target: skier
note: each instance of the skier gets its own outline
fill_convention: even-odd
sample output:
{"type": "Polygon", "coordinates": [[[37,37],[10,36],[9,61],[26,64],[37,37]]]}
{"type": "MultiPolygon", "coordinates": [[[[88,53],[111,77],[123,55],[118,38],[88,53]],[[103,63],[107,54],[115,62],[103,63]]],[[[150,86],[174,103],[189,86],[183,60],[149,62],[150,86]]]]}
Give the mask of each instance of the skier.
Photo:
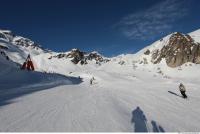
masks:
{"type": "Polygon", "coordinates": [[[90,85],[92,85],[94,80],[96,79],[93,77],[90,79],[90,85]]]}
{"type": "Polygon", "coordinates": [[[185,86],[181,83],[180,82],[179,89],[180,91],[183,97],[183,98],[187,98],[187,95],[185,94],[186,90],[185,86]]]}

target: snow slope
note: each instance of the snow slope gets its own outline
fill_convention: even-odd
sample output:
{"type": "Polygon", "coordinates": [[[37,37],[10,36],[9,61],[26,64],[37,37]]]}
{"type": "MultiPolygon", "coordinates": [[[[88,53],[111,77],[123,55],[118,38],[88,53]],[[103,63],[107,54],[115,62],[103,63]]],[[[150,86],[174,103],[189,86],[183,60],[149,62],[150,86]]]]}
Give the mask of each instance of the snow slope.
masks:
{"type": "Polygon", "coordinates": [[[199,29],[195,31],[188,34],[197,42],[200,43],[200,29],[199,29]]]}
{"type": "Polygon", "coordinates": [[[77,84],[81,82],[81,79],[72,77],[67,77],[63,75],[55,74],[51,74],[36,72],[32,72],[21,70],[19,69],[19,65],[11,61],[9,61],[4,57],[0,54],[0,106],[2,106],[11,103],[13,98],[16,98],[20,96],[34,92],[43,90],[57,86],[62,85],[64,85],[77,84]]]}
{"type": "Polygon", "coordinates": [[[31,54],[31,56],[35,56],[40,54],[48,52],[47,50],[43,50],[40,46],[36,44],[32,41],[29,39],[19,36],[14,35],[11,31],[7,30],[0,30],[0,46],[4,46],[8,48],[9,49],[4,50],[9,58],[13,61],[17,63],[22,64],[27,57],[28,54],[31,54]]]}
{"type": "Polygon", "coordinates": [[[64,131],[73,132],[114,132],[151,131],[183,132],[188,131],[200,131],[199,124],[200,119],[199,116],[200,110],[198,107],[200,102],[199,93],[199,81],[192,83],[186,81],[185,84],[188,90],[189,99],[185,100],[181,97],[177,88],[179,79],[166,79],[159,76],[154,77],[153,74],[143,71],[133,71],[131,74],[128,70],[122,74],[114,72],[105,72],[100,70],[91,72],[94,75],[96,84],[92,85],[89,84],[89,79],[84,79],[84,82],[78,85],[67,85],[51,88],[15,98],[12,103],[0,107],[0,130],[3,131],[28,132],[32,131],[49,132],[60,132],[64,131]],[[155,129],[155,121],[158,128],[159,126],[163,129],[155,129]],[[141,109],[137,109],[138,106],[141,109]]]}
{"type": "MultiPolygon", "coordinates": [[[[48,59],[50,56],[58,54],[55,52],[44,52],[33,54],[32,58],[35,64],[37,72],[28,72],[20,70],[18,65],[12,61],[8,61],[0,55],[0,131],[3,132],[142,132],[196,132],[200,131],[199,121],[200,123],[200,101],[199,70],[200,66],[192,63],[187,63],[177,68],[169,68],[163,60],[160,64],[151,64],[149,56],[142,54],[148,49],[152,50],[160,49],[167,44],[170,34],[162,39],[145,48],[136,54],[127,54],[111,58],[111,61],[100,65],[91,62],[87,65],[73,64],[70,59],[62,58],[60,59],[56,58],[48,59]],[[187,89],[188,99],[183,99],[179,93],[178,86],[180,82],[183,82],[187,89]],[[90,81],[93,76],[95,79],[93,85],[90,85],[90,81]],[[148,63],[141,62],[146,58],[148,63]]],[[[19,53],[19,58],[22,54],[18,50],[19,47],[11,43],[9,48],[14,46],[17,50],[12,49],[14,53],[19,53]]],[[[7,41],[4,45],[10,45],[7,41]]],[[[21,51],[25,52],[23,46],[21,51]]],[[[10,56],[12,54],[6,53],[10,56]]],[[[15,54],[13,57],[17,57],[15,54]]]]}

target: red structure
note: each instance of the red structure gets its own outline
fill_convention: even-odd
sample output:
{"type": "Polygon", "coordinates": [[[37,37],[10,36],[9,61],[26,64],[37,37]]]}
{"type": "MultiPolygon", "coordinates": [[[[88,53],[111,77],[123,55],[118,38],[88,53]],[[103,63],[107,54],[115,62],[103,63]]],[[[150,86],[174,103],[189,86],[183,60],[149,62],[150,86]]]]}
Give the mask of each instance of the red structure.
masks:
{"type": "Polygon", "coordinates": [[[21,68],[21,69],[26,70],[26,69],[30,71],[34,71],[34,66],[32,61],[30,57],[30,56],[29,54],[26,60],[23,64],[21,68]]]}

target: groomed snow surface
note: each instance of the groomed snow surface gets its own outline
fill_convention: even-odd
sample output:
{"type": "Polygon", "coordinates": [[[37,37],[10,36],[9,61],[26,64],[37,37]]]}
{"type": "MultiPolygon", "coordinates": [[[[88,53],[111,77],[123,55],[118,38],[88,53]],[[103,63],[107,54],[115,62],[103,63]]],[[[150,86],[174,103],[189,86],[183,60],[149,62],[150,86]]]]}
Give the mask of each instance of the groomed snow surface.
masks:
{"type": "Polygon", "coordinates": [[[28,72],[10,68],[5,69],[5,67],[1,68],[0,77],[0,131],[19,132],[106,132],[175,132],[196,131],[200,131],[199,121],[200,123],[200,112],[199,81],[196,79],[168,78],[164,78],[163,76],[144,69],[138,69],[134,70],[131,66],[123,66],[110,63],[95,69],[90,68],[84,72],[82,71],[77,74],[82,78],[62,76],[55,74],[46,74],[34,72],[28,72]],[[178,90],[178,83],[183,80],[187,90],[188,99],[183,99],[178,90]],[[90,85],[90,78],[94,76],[95,80],[93,85],[90,85]]]}

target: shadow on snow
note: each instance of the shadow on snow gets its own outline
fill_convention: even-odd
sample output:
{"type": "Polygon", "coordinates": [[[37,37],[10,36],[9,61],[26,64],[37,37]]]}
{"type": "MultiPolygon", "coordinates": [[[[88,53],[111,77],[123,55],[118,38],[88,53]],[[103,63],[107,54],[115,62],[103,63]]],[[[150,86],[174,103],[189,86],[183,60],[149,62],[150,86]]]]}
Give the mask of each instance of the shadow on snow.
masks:
{"type": "Polygon", "coordinates": [[[172,94],[179,97],[184,98],[182,96],[178,94],[171,91],[168,91],[168,93],[172,94]]]}
{"type": "MultiPolygon", "coordinates": [[[[14,99],[18,97],[33,93],[34,92],[50,89],[55,87],[65,85],[70,85],[79,84],[83,81],[82,80],[81,78],[74,77],[70,77],[58,74],[51,74],[36,72],[28,72],[30,73],[24,72],[28,74],[29,78],[28,80],[23,80],[27,78],[25,77],[20,80],[19,80],[15,78],[9,78],[2,79],[6,81],[0,81],[0,107],[13,103],[14,103],[14,99]],[[14,79],[17,82],[13,83],[14,79]],[[11,81],[12,82],[7,81],[10,79],[11,81]],[[31,82],[26,82],[29,81],[31,82]]],[[[22,72],[22,78],[24,74],[22,72]]]]}
{"type": "MultiPolygon", "coordinates": [[[[136,109],[132,111],[132,118],[131,123],[135,124],[134,125],[134,132],[149,132],[152,130],[149,130],[147,123],[147,119],[144,113],[140,108],[141,107],[137,107],[136,109]]],[[[165,130],[161,127],[163,126],[157,125],[156,121],[151,121],[152,129],[153,127],[153,132],[165,132],[165,130]]]]}

